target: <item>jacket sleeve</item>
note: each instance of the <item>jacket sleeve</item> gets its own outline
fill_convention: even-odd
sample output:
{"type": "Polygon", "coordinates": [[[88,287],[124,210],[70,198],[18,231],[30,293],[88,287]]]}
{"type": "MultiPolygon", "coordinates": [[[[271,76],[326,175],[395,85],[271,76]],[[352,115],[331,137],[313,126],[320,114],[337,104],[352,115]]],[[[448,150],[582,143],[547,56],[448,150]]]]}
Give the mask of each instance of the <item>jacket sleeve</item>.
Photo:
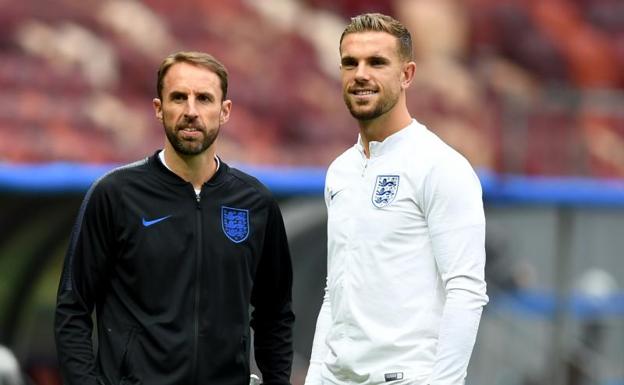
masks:
{"type": "Polygon", "coordinates": [[[468,365],[476,337],[483,306],[488,302],[484,277],[485,253],[485,221],[483,209],[481,187],[477,177],[464,158],[438,163],[430,173],[424,198],[425,208],[435,261],[446,292],[446,299],[439,328],[439,336],[435,362],[428,384],[435,385],[464,385],[468,365]]]}
{"type": "Polygon", "coordinates": [[[292,264],[285,230],[281,213],[276,202],[272,201],[270,205],[262,255],[257,270],[251,298],[251,303],[254,308],[251,319],[251,325],[254,330],[254,339],[255,357],[258,367],[262,373],[263,384],[267,385],[290,384],[290,377],[293,355],[292,338],[294,319],[294,315],[291,309],[292,293],[292,264]]]}
{"type": "MultiPolygon", "coordinates": [[[[317,319],[309,365],[304,384],[307,385],[321,385],[323,381],[322,374],[322,370],[325,358],[329,350],[327,343],[327,338],[332,322],[332,309],[331,298],[329,290],[329,263],[327,269],[328,274],[326,277],[326,282],[322,304],[317,319]]],[[[324,193],[324,197],[326,209],[329,210],[331,199],[331,190],[328,186],[328,180],[326,179],[324,193]]],[[[332,165],[327,171],[326,178],[330,178],[332,174],[332,165]]]]}
{"type": "Polygon", "coordinates": [[[106,281],[104,276],[106,261],[111,249],[111,236],[112,232],[110,202],[100,185],[96,183],[85,196],[72,232],[68,249],[65,258],[63,270],[58,290],[55,317],[55,337],[60,368],[65,385],[92,385],[101,384],[97,376],[92,341],[93,322],[91,318],[98,293],[102,293],[102,283],[106,281]]]}
{"type": "Polygon", "coordinates": [[[328,285],[326,285],[323,301],[317,320],[309,366],[305,381],[305,385],[322,385],[322,366],[329,349],[326,342],[328,332],[331,326],[332,315],[331,314],[331,306],[328,285]]]}

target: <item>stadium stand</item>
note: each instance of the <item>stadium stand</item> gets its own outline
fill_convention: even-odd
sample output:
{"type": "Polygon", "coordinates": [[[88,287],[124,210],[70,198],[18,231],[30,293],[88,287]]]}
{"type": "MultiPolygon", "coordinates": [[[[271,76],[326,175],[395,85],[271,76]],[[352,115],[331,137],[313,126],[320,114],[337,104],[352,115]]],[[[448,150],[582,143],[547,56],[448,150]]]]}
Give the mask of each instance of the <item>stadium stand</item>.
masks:
{"type": "Polygon", "coordinates": [[[455,0],[333,1],[314,0],[257,2],[241,0],[208,2],[191,0],[173,3],[164,0],[48,1],[45,6],[33,1],[1,3],[0,33],[0,160],[7,162],[43,162],[61,160],[84,162],[127,162],[144,156],[160,145],[160,135],[151,110],[154,71],[163,55],[182,48],[212,51],[225,62],[231,73],[231,92],[236,111],[221,135],[221,152],[225,158],[247,163],[325,166],[337,152],[354,142],[354,128],[343,108],[337,77],[337,35],[349,15],[372,10],[395,14],[413,29],[419,72],[410,101],[416,116],[463,152],[476,166],[500,172],[609,177],[624,176],[624,164],[617,154],[622,148],[621,112],[624,54],[624,8],[620,2],[583,0],[531,1],[455,0]],[[600,111],[593,112],[595,90],[608,95],[610,109],[600,103],[600,111]],[[557,118],[547,106],[560,105],[557,118]]]}

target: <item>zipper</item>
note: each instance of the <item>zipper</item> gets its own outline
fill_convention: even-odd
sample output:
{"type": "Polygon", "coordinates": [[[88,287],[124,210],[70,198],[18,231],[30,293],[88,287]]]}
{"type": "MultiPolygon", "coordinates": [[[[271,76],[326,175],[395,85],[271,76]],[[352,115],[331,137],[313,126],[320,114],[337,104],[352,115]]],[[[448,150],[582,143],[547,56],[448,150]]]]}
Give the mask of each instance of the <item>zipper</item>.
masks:
{"type": "Polygon", "coordinates": [[[196,383],[198,375],[197,371],[198,355],[199,325],[199,307],[201,283],[201,276],[202,238],[201,236],[202,232],[201,209],[201,199],[200,194],[196,194],[196,208],[197,242],[196,267],[194,305],[193,326],[193,345],[192,368],[192,383],[196,383]]]}

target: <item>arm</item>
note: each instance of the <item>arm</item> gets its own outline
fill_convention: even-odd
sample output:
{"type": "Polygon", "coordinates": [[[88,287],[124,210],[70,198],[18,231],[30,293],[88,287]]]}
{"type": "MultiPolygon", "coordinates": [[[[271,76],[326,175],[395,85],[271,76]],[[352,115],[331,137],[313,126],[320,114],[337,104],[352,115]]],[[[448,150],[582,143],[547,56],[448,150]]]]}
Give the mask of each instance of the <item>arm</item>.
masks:
{"type": "Polygon", "coordinates": [[[290,376],[293,356],[292,337],[292,331],[294,320],[294,315],[291,309],[292,271],[291,259],[282,217],[276,202],[273,201],[269,210],[268,221],[265,235],[264,248],[256,273],[256,277],[251,298],[251,303],[254,308],[252,315],[251,325],[255,332],[254,337],[255,356],[258,367],[262,373],[264,385],[290,384],[290,376]]]}
{"type": "Polygon", "coordinates": [[[435,259],[441,279],[446,290],[446,299],[440,325],[436,359],[431,376],[428,383],[432,385],[459,385],[464,383],[468,364],[476,338],[483,306],[488,302],[484,277],[485,253],[485,222],[479,181],[467,162],[457,159],[452,162],[439,164],[432,171],[428,178],[424,200],[426,204],[427,220],[435,259]]]}
{"type": "MultiPolygon", "coordinates": [[[[322,366],[329,349],[326,342],[327,336],[331,327],[332,319],[331,301],[329,291],[329,263],[328,265],[328,277],[327,275],[322,305],[318,314],[312,349],[308,370],[305,380],[305,385],[322,385],[322,366]]],[[[331,200],[331,192],[326,179],[324,193],[325,204],[328,211],[331,200]]],[[[331,165],[327,174],[328,179],[331,174],[331,165]]]]}
{"type": "Polygon", "coordinates": [[[331,324],[331,305],[327,287],[326,287],[322,305],[318,315],[309,367],[305,381],[305,385],[318,385],[322,384],[321,371],[322,365],[327,354],[328,348],[326,342],[326,337],[331,324]]]}
{"type": "Polygon", "coordinates": [[[100,289],[105,261],[109,246],[108,235],[110,231],[108,206],[102,192],[95,185],[87,194],[83,202],[71,236],[58,291],[55,318],[55,337],[60,368],[65,384],[78,385],[98,385],[92,341],[93,328],[91,315],[93,310],[96,296],[100,289]]]}

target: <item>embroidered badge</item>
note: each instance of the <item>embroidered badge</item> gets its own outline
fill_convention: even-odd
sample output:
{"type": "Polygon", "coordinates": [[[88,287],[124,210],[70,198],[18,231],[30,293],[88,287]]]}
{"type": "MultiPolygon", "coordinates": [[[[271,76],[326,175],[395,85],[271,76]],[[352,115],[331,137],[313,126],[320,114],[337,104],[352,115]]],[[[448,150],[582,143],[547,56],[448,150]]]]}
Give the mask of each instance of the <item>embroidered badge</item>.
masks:
{"type": "Polygon", "coordinates": [[[248,238],[249,232],[249,211],[245,209],[229,208],[231,207],[222,206],[221,210],[222,216],[222,228],[226,236],[232,241],[238,244],[248,238]]]}
{"type": "Polygon", "coordinates": [[[380,175],[376,177],[376,182],[372,198],[373,205],[379,208],[382,208],[390,204],[394,199],[398,191],[399,179],[399,175],[380,175]]]}

